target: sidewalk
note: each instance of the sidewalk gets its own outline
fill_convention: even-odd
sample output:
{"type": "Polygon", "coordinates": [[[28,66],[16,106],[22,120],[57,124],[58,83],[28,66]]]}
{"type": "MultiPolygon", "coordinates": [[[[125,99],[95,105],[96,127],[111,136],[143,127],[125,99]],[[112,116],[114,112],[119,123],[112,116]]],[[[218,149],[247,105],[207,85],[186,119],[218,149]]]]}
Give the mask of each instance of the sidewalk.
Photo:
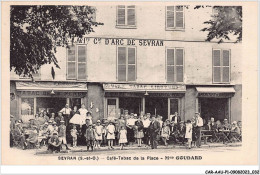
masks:
{"type": "MultiPolygon", "coordinates": [[[[242,146],[242,143],[240,142],[236,142],[238,143],[230,143],[226,144],[220,143],[213,143],[203,144],[202,143],[201,148],[193,148],[196,149],[211,148],[220,147],[224,147],[222,148],[229,147],[238,147],[242,146]]],[[[157,149],[186,149],[186,147],[182,145],[177,144],[173,145],[172,144],[168,146],[160,145],[158,145],[157,149]]],[[[135,144],[131,146],[126,146],[125,145],[124,150],[147,150],[152,148],[149,146],[143,145],[142,147],[138,147],[137,144],[135,144]]],[[[87,152],[87,146],[79,146],[75,148],[69,147],[71,150],[64,152],[71,152],[69,153],[78,152],[87,152]]],[[[108,149],[108,147],[102,147],[99,149],[95,148],[96,151],[107,151],[120,150],[120,147],[118,146],[114,146],[114,149],[108,149]]],[[[38,153],[46,151],[46,148],[44,147],[40,149],[39,148],[38,153]]]]}

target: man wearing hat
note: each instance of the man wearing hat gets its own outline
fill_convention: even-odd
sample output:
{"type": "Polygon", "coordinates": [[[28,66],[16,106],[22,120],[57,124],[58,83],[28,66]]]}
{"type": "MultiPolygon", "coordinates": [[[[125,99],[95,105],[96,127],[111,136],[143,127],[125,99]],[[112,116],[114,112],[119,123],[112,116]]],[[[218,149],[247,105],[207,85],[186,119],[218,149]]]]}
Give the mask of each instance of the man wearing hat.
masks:
{"type": "Polygon", "coordinates": [[[32,146],[36,146],[36,145],[38,141],[38,137],[37,126],[36,125],[32,125],[31,127],[33,130],[29,132],[29,135],[27,139],[26,138],[27,143],[34,145],[32,146]]]}
{"type": "Polygon", "coordinates": [[[151,148],[153,149],[157,149],[157,135],[159,134],[160,128],[160,123],[157,121],[156,120],[155,115],[152,115],[151,120],[151,122],[149,126],[149,132],[150,136],[151,148]]]}
{"type": "Polygon", "coordinates": [[[196,139],[196,145],[197,147],[201,147],[201,129],[203,125],[203,119],[201,117],[199,112],[196,112],[195,115],[194,119],[195,125],[194,124],[195,128],[194,127],[196,135],[197,136],[196,139]]]}
{"type": "Polygon", "coordinates": [[[53,134],[50,138],[48,142],[49,146],[48,144],[48,150],[50,150],[52,152],[60,152],[61,150],[61,142],[58,137],[58,133],[56,131],[54,132],[53,133],[53,134]]]}
{"type": "Polygon", "coordinates": [[[64,125],[65,121],[63,120],[61,120],[60,123],[61,124],[58,128],[58,136],[61,143],[65,145],[67,150],[70,150],[67,145],[66,136],[66,126],[64,125]]]}

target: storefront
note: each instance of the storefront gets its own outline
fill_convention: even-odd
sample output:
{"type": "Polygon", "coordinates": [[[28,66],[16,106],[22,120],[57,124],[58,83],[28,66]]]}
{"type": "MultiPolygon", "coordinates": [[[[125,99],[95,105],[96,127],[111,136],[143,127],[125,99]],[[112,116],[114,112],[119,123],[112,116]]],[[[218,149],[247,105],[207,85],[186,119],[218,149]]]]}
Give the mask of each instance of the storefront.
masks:
{"type": "Polygon", "coordinates": [[[50,114],[51,113],[56,113],[64,107],[67,102],[72,109],[75,106],[80,107],[82,103],[86,103],[87,89],[87,83],[52,82],[16,82],[16,90],[18,102],[18,114],[22,120],[27,121],[31,118],[34,118],[34,114],[46,111],[50,114]]]}
{"type": "Polygon", "coordinates": [[[150,113],[153,115],[159,115],[163,116],[163,120],[167,119],[177,111],[183,118],[184,114],[184,99],[186,88],[184,85],[161,85],[139,84],[102,84],[105,92],[104,103],[104,111],[105,118],[113,119],[114,118],[118,118],[120,114],[122,114],[124,110],[128,110],[130,114],[133,113],[138,115],[142,112],[146,113],[150,113]]]}
{"type": "Polygon", "coordinates": [[[232,87],[196,87],[197,95],[196,102],[198,111],[201,113],[202,118],[206,120],[211,118],[212,117],[216,119],[214,120],[218,120],[223,121],[225,118],[229,120],[230,123],[231,119],[231,99],[235,94],[236,90],[232,87]]]}

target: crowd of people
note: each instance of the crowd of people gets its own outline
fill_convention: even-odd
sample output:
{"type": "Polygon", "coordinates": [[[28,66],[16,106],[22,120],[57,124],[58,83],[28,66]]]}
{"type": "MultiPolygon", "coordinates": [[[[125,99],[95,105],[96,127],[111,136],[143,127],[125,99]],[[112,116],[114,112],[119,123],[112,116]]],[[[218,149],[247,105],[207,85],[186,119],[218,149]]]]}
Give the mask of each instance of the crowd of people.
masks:
{"type": "Polygon", "coordinates": [[[221,139],[225,143],[226,139],[241,138],[242,129],[242,125],[241,121],[237,122],[235,121],[230,125],[225,118],[222,124],[219,120],[215,122],[213,117],[206,122],[201,118],[200,113],[197,112],[191,120],[181,121],[181,119],[177,112],[171,118],[164,121],[162,116],[158,115],[156,116],[149,113],[138,116],[137,114],[131,113],[125,109],[118,119],[109,120],[107,119],[98,120],[93,124],[91,112],[86,109],[84,103],[79,110],[76,106],[72,110],[67,103],[65,107],[58,112],[57,117],[54,112],[49,115],[46,111],[36,114],[34,119],[30,119],[28,125],[21,120],[14,120],[13,115],[11,118],[10,142],[11,146],[18,146],[24,149],[29,148],[47,146],[47,149],[52,152],[59,152],[62,150],[70,150],[68,143],[74,148],[80,145],[87,145],[87,151],[99,150],[102,147],[108,147],[108,149],[114,149],[115,146],[120,146],[120,149],[124,149],[127,146],[131,146],[136,143],[138,147],[146,146],[145,147],[157,148],[158,143],[166,146],[170,143],[185,145],[190,149],[193,145],[196,147],[201,147],[202,129],[210,142],[217,142],[221,139]],[[229,131],[227,132],[220,132],[222,131],[229,131]]]}

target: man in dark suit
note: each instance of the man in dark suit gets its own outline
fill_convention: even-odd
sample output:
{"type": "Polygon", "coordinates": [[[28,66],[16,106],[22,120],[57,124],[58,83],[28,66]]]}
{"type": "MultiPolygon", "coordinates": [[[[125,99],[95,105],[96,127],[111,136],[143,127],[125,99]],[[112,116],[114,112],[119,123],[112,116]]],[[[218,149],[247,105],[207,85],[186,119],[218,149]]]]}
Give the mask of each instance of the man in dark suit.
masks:
{"type": "Polygon", "coordinates": [[[181,117],[179,116],[177,112],[176,111],[171,119],[171,121],[175,123],[175,124],[179,124],[180,120],[181,122],[181,117]]]}
{"type": "Polygon", "coordinates": [[[157,149],[157,136],[160,130],[160,124],[157,120],[156,122],[155,115],[153,115],[151,119],[151,122],[149,126],[149,132],[150,136],[151,148],[153,149],[157,149]]]}

